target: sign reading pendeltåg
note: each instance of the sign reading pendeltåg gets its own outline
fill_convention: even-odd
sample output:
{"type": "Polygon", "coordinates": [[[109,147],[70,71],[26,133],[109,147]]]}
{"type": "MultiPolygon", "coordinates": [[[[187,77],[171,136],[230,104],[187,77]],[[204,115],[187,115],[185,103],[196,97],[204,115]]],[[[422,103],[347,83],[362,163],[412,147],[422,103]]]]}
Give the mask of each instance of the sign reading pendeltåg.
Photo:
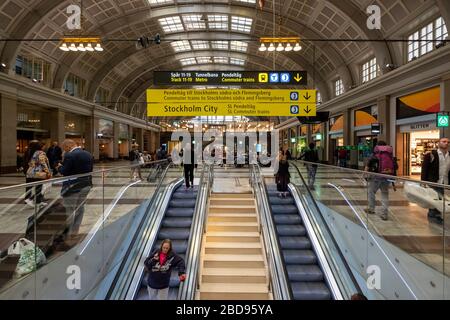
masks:
{"type": "Polygon", "coordinates": [[[272,89],[268,90],[256,89],[209,89],[205,90],[191,89],[147,89],[147,116],[212,116],[316,116],[316,90],[290,90],[272,89]]]}

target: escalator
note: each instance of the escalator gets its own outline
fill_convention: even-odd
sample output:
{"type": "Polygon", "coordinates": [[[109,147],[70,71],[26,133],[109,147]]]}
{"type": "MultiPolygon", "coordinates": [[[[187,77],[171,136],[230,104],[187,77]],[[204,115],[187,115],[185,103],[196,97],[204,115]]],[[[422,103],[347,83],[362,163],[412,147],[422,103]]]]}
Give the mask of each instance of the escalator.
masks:
{"type": "MultiPolygon", "coordinates": [[[[163,220],[162,218],[161,226],[151,251],[152,252],[160,248],[161,242],[165,239],[172,239],[173,250],[184,259],[187,251],[190,236],[190,232],[198,191],[197,185],[192,189],[186,189],[183,185],[179,183],[172,195],[170,199],[163,220]]],[[[178,270],[174,269],[171,276],[169,294],[169,300],[173,300],[177,298],[178,289],[180,283],[178,277],[178,270]]],[[[141,282],[141,287],[135,299],[138,300],[144,300],[148,299],[147,286],[147,274],[145,274],[141,282]]]]}
{"type": "Polygon", "coordinates": [[[333,298],[325,277],[324,273],[319,263],[318,258],[293,196],[290,191],[285,198],[279,197],[276,189],[276,185],[270,184],[267,188],[270,204],[282,254],[294,300],[329,300],[333,298]]]}

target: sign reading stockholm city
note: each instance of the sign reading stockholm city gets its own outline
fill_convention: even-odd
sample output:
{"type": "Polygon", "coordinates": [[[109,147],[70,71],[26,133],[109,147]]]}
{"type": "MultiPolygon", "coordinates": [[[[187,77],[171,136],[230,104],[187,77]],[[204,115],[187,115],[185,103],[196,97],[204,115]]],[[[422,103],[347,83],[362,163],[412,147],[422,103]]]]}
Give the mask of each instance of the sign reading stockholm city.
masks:
{"type": "Polygon", "coordinates": [[[219,71],[156,71],[152,74],[154,75],[153,80],[155,86],[174,85],[238,85],[243,86],[247,85],[270,86],[275,84],[278,85],[296,85],[307,86],[307,71],[219,71]]]}
{"type": "Polygon", "coordinates": [[[150,116],[316,116],[316,90],[274,89],[207,89],[203,90],[193,89],[147,89],[147,115],[150,116]]]}

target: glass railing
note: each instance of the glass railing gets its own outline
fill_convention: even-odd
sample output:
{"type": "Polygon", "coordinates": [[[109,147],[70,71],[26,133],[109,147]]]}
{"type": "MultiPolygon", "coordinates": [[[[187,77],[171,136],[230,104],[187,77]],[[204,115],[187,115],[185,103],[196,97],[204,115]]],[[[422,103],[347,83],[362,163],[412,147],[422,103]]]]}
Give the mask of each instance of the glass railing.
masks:
{"type": "Polygon", "coordinates": [[[450,210],[449,204],[450,186],[436,184],[398,177],[376,174],[350,169],[318,164],[313,188],[306,189],[302,180],[308,181],[308,162],[297,161],[290,164],[298,168],[303,178],[291,173],[291,182],[301,188],[314,199],[310,206],[316,206],[318,210],[312,210],[316,215],[320,215],[327,223],[345,258],[366,297],[370,299],[450,299],[450,267],[449,224],[447,214],[450,210]]]}
{"type": "MultiPolygon", "coordinates": [[[[2,202],[0,213],[0,299],[79,299],[92,298],[96,288],[120,261],[120,253],[125,254],[124,245],[130,238],[130,230],[134,230],[146,211],[162,181],[170,178],[161,174],[151,183],[148,179],[160,165],[168,166],[166,161],[151,162],[144,167],[139,165],[119,167],[70,177],[64,177],[33,183],[1,188],[0,195],[2,202]],[[92,185],[82,182],[91,179],[92,185]],[[70,185],[69,192],[65,191],[67,185],[70,185]]],[[[180,173],[180,168],[173,168],[174,172],[180,173]]]]}

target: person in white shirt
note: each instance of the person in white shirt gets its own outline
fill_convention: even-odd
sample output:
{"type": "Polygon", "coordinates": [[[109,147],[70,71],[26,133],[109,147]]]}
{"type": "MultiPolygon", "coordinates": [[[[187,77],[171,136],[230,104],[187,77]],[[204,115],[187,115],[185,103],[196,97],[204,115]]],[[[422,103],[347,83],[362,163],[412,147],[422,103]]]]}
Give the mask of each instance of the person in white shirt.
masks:
{"type": "MultiPolygon", "coordinates": [[[[422,165],[421,180],[441,184],[448,185],[450,180],[450,163],[449,142],[449,138],[441,138],[439,141],[437,150],[433,150],[432,152],[425,155],[422,165]]],[[[436,223],[441,224],[443,223],[443,218],[439,210],[435,209],[429,209],[428,216],[429,220],[436,223]]],[[[432,188],[437,191],[440,197],[443,198],[444,190],[443,188],[432,188]]]]}

